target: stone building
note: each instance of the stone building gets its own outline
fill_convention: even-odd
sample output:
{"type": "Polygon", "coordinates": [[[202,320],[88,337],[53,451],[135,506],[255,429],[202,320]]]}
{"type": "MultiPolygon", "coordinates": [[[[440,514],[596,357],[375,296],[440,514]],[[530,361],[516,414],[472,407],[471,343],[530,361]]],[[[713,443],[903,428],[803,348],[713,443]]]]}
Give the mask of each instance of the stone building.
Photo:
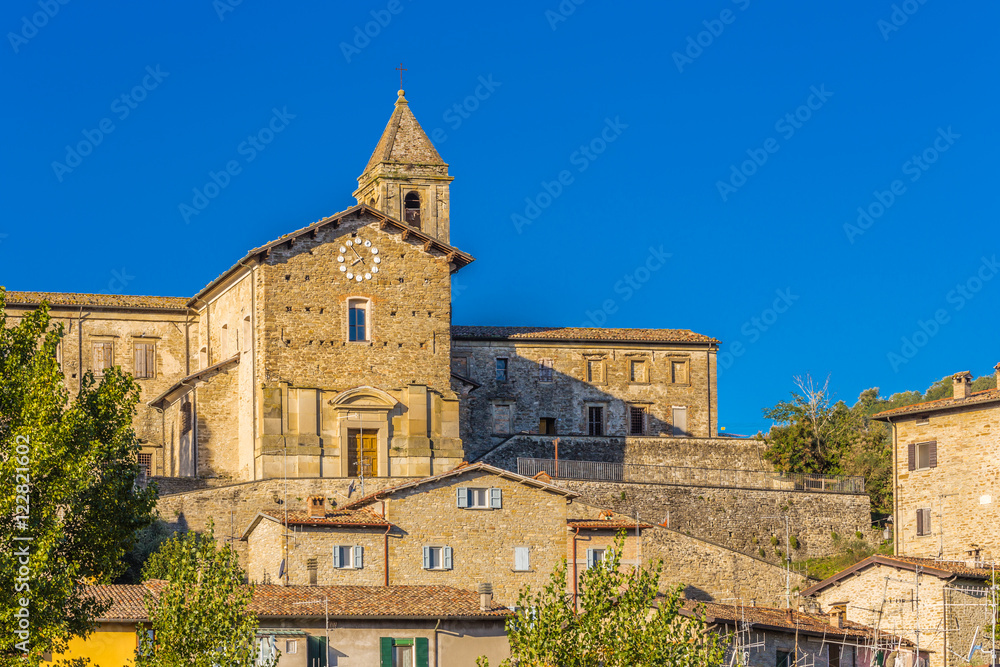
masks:
{"type": "Polygon", "coordinates": [[[874,416],[892,426],[895,535],[896,555],[963,560],[995,560],[1000,557],[1000,485],[1000,463],[996,455],[1000,425],[1000,390],[995,389],[971,393],[971,373],[965,372],[953,375],[954,388],[953,397],[896,408],[874,416]]]}
{"type": "Polygon", "coordinates": [[[450,244],[450,177],[447,166],[422,130],[401,90],[389,121],[358,181],[354,206],[253,249],[191,298],[21,292],[6,293],[7,315],[14,319],[45,301],[65,332],[59,353],[70,389],[78,388],[84,373],[119,366],[137,378],[143,394],[135,425],[143,446],[140,464],[153,476],[239,482],[278,478],[418,477],[447,471],[516,433],[589,435],[613,445],[619,437],[709,438],[717,433],[716,339],[682,330],[467,327],[451,325],[451,276],[474,258],[450,244]]]}

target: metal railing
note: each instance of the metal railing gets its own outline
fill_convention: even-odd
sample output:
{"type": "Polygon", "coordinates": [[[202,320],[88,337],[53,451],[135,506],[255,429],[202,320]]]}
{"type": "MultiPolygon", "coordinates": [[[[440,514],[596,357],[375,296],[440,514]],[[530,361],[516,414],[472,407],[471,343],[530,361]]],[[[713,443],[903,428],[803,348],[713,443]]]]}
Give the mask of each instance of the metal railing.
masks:
{"type": "Polygon", "coordinates": [[[857,494],[865,494],[863,477],[838,476],[806,473],[790,473],[729,469],[716,469],[616,463],[592,461],[518,458],[518,473],[527,476],[533,476],[543,472],[554,478],[571,480],[652,483],[693,486],[751,488],[756,489],[857,494]]]}

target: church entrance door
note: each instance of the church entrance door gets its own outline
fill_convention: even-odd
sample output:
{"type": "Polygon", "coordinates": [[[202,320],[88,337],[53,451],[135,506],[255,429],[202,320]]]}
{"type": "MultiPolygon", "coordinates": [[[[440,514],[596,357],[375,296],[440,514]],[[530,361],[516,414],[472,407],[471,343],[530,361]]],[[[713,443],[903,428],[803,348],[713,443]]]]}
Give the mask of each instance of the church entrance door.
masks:
{"type": "Polygon", "coordinates": [[[348,429],[348,476],[360,476],[363,470],[364,476],[373,477],[378,475],[377,433],[364,433],[359,429],[348,429]]]}

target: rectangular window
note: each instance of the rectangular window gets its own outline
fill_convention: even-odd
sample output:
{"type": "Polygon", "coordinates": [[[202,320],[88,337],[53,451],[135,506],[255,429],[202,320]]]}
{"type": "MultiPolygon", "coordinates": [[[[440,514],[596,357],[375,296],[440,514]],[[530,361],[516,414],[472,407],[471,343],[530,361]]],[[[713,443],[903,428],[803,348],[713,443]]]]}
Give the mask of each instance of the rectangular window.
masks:
{"type": "Polygon", "coordinates": [[[368,341],[367,312],[367,302],[359,300],[351,300],[349,306],[348,337],[349,341],[358,342],[368,341]]]}
{"type": "Polygon", "coordinates": [[[515,560],[514,558],[514,571],[530,571],[529,552],[529,547],[515,547],[514,552],[515,560]]]}
{"type": "Polygon", "coordinates": [[[632,360],[629,362],[630,382],[637,383],[643,383],[647,382],[647,365],[645,361],[639,360],[632,360]]]}
{"type": "Polygon", "coordinates": [[[544,382],[553,382],[553,360],[549,359],[544,359],[539,361],[539,381],[544,382]]]}
{"type": "Polygon", "coordinates": [[[344,545],[338,545],[333,548],[334,564],[334,568],[341,569],[363,569],[363,547],[359,545],[354,546],[344,545]]]}
{"type": "Polygon", "coordinates": [[[591,436],[604,436],[604,412],[603,407],[597,406],[588,407],[588,434],[591,436]]]}
{"type": "Polygon", "coordinates": [[[381,637],[380,642],[378,667],[429,667],[429,639],[425,637],[399,639],[388,637],[381,637]]]}
{"type": "Polygon", "coordinates": [[[93,369],[96,375],[103,375],[106,370],[114,367],[113,348],[113,342],[93,342],[93,369]]]}
{"type": "Polygon", "coordinates": [[[689,435],[688,431],[687,406],[673,406],[672,411],[672,435],[675,437],[685,437],[689,435]]]}
{"type": "Polygon", "coordinates": [[[606,554],[606,549],[587,549],[587,569],[592,568],[605,560],[606,554]]]}
{"type": "Polygon", "coordinates": [[[629,406],[629,435],[644,435],[646,428],[646,408],[643,406],[629,406]]]}
{"type": "Polygon", "coordinates": [[[671,361],[671,368],[672,382],[676,384],[688,384],[688,365],[687,361],[671,361]]]}
{"type": "Polygon", "coordinates": [[[297,640],[286,640],[285,645],[285,653],[289,654],[293,654],[297,653],[297,640]]]}
{"type": "Polygon", "coordinates": [[[550,417],[540,417],[539,424],[538,433],[544,435],[552,435],[556,433],[556,418],[550,417]]]}
{"type": "Polygon", "coordinates": [[[452,570],[452,548],[444,546],[425,546],[423,549],[423,569],[430,570],[452,570]]]}
{"type": "Polygon", "coordinates": [[[152,453],[138,453],[138,465],[140,470],[140,474],[146,478],[150,477],[152,473],[152,453]]]}
{"type": "Polygon", "coordinates": [[[603,360],[587,360],[587,382],[595,384],[599,384],[604,382],[603,373],[603,360]]]}
{"type": "Polygon", "coordinates": [[[912,443],[908,445],[908,470],[912,471],[933,468],[937,467],[937,445],[936,441],[920,443],[912,443]]]}
{"type": "Polygon", "coordinates": [[[452,359],[452,372],[466,378],[470,378],[468,371],[468,358],[464,357],[457,357],[452,359]]]}
{"type": "Polygon", "coordinates": [[[791,667],[793,665],[790,652],[780,651],[776,651],[776,667],[791,667]]]}
{"type": "Polygon", "coordinates": [[[496,434],[509,434],[511,430],[511,406],[506,404],[495,404],[493,407],[493,432],[496,434]]]}
{"type": "Polygon", "coordinates": [[[916,509],[917,529],[917,536],[927,536],[932,534],[931,529],[931,508],[916,509]]]}
{"type": "Polygon", "coordinates": [[[502,489],[498,488],[479,488],[457,487],[457,507],[465,509],[502,509],[502,489]]]}
{"type": "Polygon", "coordinates": [[[508,378],[508,358],[496,358],[495,363],[495,379],[499,382],[506,382],[508,378]]]}
{"type": "Polygon", "coordinates": [[[133,377],[140,379],[149,379],[155,377],[155,345],[151,343],[136,343],[134,347],[134,370],[133,377]]]}
{"type": "Polygon", "coordinates": [[[469,508],[488,508],[488,488],[469,488],[469,508]]]}

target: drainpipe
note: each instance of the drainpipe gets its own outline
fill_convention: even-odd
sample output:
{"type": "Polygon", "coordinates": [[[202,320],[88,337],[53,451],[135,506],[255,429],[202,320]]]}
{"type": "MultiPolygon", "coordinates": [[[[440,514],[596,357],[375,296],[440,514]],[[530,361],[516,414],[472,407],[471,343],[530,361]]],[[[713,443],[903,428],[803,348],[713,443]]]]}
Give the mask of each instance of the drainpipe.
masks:
{"type": "MultiPolygon", "coordinates": [[[[391,524],[387,528],[384,537],[384,586],[388,587],[390,582],[389,571],[389,557],[388,553],[389,539],[389,533],[392,527],[391,524]]],[[[382,517],[384,520],[386,516],[385,505],[385,500],[381,500],[382,510],[382,517]]]]}
{"type": "Polygon", "coordinates": [[[578,567],[577,562],[577,539],[580,529],[581,528],[577,527],[572,538],[573,579],[573,591],[574,611],[578,609],[578,575],[577,571],[578,567]]]}
{"type": "Polygon", "coordinates": [[[435,653],[434,658],[434,664],[438,667],[440,667],[439,650],[439,636],[438,632],[442,619],[438,618],[437,622],[434,628],[434,649],[435,653]]]}

